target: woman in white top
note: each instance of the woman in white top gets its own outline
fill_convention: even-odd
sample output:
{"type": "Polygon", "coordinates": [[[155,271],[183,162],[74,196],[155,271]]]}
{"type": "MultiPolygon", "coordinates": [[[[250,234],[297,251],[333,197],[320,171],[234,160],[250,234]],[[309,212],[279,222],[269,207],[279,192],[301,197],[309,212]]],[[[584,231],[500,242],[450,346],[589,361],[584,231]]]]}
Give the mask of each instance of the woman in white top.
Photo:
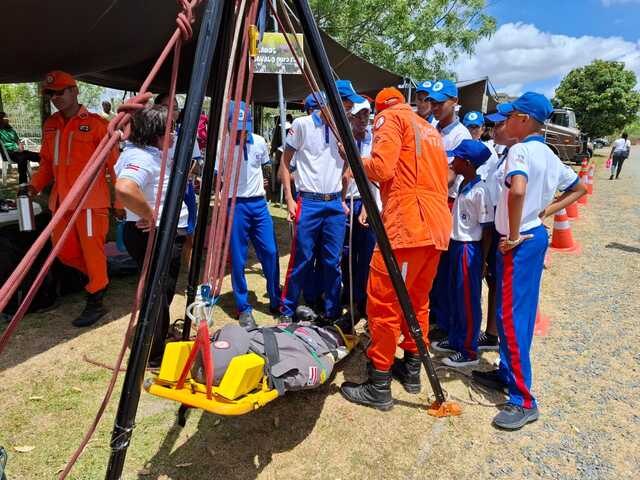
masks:
{"type": "MultiPolygon", "coordinates": [[[[162,150],[168,113],[167,107],[163,105],[150,105],[135,113],[132,119],[132,132],[115,167],[117,177],[116,193],[126,210],[126,221],[124,231],[124,242],[128,252],[142,270],[144,262],[149,231],[154,222],[158,225],[172,170],[172,158],[168,157],[163,179],[160,175],[162,150]],[[155,199],[160,185],[162,185],[162,197],[157,218],[154,218],[155,199]]],[[[170,314],[169,307],[173,298],[180,269],[182,252],[186,236],[186,228],[188,224],[188,211],[184,203],[182,203],[177,233],[171,255],[168,273],[164,287],[165,294],[162,299],[161,312],[161,323],[155,331],[149,359],[149,366],[159,366],[161,360],[170,323],[170,314]]]]}
{"type": "Polygon", "coordinates": [[[610,180],[614,180],[614,173],[616,179],[618,179],[625,159],[629,156],[631,143],[628,139],[628,133],[623,133],[621,137],[613,142],[612,148],[610,156],[612,160],[610,180]]]}

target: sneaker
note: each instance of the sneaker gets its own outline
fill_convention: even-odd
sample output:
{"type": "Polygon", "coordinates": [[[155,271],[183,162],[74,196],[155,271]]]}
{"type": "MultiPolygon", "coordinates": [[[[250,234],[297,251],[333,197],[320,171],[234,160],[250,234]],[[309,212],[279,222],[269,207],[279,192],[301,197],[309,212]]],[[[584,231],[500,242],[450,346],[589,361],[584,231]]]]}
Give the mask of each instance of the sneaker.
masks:
{"type": "Polygon", "coordinates": [[[478,339],[478,351],[497,351],[499,347],[498,337],[487,333],[488,332],[481,332],[478,339]]]}
{"type": "Polygon", "coordinates": [[[539,414],[537,407],[529,408],[525,408],[508,402],[499,413],[493,419],[493,425],[499,428],[509,430],[518,430],[528,423],[538,420],[539,414]]]}
{"type": "Polygon", "coordinates": [[[253,315],[251,309],[239,313],[239,322],[240,326],[247,330],[253,329],[257,327],[257,324],[253,315]]]}
{"type": "Polygon", "coordinates": [[[508,386],[507,384],[499,373],[498,369],[490,371],[478,371],[476,370],[472,371],[472,378],[475,382],[484,386],[490,389],[498,391],[507,395],[508,391],[508,386]]]}
{"type": "Polygon", "coordinates": [[[442,363],[447,366],[455,368],[459,368],[478,365],[479,363],[479,359],[472,360],[466,358],[461,352],[457,352],[452,355],[442,360],[442,363]]]}
{"type": "Polygon", "coordinates": [[[457,352],[449,343],[448,339],[445,338],[445,339],[431,344],[431,349],[436,352],[443,353],[455,353],[457,352]]]}
{"type": "Polygon", "coordinates": [[[440,341],[445,340],[447,339],[448,335],[446,331],[441,329],[437,326],[433,326],[429,331],[428,337],[431,342],[436,342],[440,341]]]}

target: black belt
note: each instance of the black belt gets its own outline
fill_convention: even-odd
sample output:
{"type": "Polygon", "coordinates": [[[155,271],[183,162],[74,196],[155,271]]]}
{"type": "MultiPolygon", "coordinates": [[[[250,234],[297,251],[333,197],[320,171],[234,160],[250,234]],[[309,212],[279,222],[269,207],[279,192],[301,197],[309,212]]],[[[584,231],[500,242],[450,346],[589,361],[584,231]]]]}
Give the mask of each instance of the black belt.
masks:
{"type": "Polygon", "coordinates": [[[298,192],[302,198],[306,198],[314,200],[326,201],[330,201],[338,199],[341,195],[341,192],[325,194],[323,193],[303,192],[298,192]]]}

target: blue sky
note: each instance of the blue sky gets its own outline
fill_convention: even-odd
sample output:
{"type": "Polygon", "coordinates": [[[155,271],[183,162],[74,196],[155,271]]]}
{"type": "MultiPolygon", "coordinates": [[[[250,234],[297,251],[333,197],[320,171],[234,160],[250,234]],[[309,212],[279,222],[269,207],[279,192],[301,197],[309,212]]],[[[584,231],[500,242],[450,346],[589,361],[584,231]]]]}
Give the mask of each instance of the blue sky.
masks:
{"type": "Polygon", "coordinates": [[[453,65],[460,81],[488,75],[497,89],[515,95],[527,90],[537,90],[551,96],[562,78],[573,68],[585,65],[597,58],[622,61],[640,77],[640,0],[489,0],[488,12],[497,19],[498,29],[493,37],[479,42],[474,56],[459,58],[453,65]]]}

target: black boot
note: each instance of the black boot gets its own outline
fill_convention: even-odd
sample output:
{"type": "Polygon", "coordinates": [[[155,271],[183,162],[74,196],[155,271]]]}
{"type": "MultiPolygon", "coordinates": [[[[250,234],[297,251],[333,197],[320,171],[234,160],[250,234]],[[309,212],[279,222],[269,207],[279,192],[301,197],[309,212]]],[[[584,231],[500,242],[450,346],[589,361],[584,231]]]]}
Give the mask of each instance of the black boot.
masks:
{"type": "Polygon", "coordinates": [[[408,393],[415,394],[419,393],[421,389],[421,384],[420,375],[422,363],[419,354],[415,354],[405,350],[403,360],[396,358],[392,367],[392,374],[393,378],[400,382],[408,393]]]}
{"type": "Polygon", "coordinates": [[[93,325],[101,318],[108,313],[108,309],[103,304],[103,298],[107,290],[107,287],[102,290],[88,294],[86,305],[80,316],[73,320],[72,324],[77,327],[85,327],[93,325]]]}
{"type": "Polygon", "coordinates": [[[391,381],[391,371],[380,371],[369,366],[369,378],[366,383],[360,384],[349,382],[343,383],[340,388],[341,393],[345,399],[351,402],[375,408],[384,411],[392,410],[393,404],[393,400],[390,387],[391,381]]]}

